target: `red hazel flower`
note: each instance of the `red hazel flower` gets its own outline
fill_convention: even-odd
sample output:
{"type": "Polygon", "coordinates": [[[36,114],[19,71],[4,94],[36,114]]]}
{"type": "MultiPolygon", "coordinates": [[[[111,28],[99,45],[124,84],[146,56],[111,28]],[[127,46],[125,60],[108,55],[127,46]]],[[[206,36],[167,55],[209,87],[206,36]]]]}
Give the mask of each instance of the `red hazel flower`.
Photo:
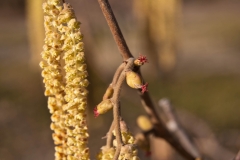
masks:
{"type": "Polygon", "coordinates": [[[147,90],[148,84],[147,82],[146,84],[142,85],[141,88],[141,92],[142,94],[147,91],[149,90],[147,90]]]}
{"type": "Polygon", "coordinates": [[[141,55],[138,57],[138,60],[142,63],[147,63],[148,61],[146,57],[147,56],[141,55]]]}
{"type": "Polygon", "coordinates": [[[143,64],[148,62],[147,58],[145,57],[147,56],[141,55],[134,61],[135,66],[136,65],[139,66],[143,65],[143,64]]]}
{"type": "Polygon", "coordinates": [[[105,113],[111,109],[113,108],[113,104],[109,99],[105,99],[107,100],[104,100],[99,104],[95,107],[93,111],[94,111],[94,116],[95,118],[99,116],[100,114],[104,114],[105,113]]]}
{"type": "Polygon", "coordinates": [[[99,115],[98,110],[97,112],[97,107],[95,107],[93,111],[94,111],[94,116],[96,119],[99,115]]]}

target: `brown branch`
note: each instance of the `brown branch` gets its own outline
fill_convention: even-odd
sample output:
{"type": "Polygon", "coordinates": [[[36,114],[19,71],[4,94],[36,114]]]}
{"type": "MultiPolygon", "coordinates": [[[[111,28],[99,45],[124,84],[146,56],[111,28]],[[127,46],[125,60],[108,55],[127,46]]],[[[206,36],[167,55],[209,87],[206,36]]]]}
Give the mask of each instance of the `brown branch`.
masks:
{"type": "MultiPolygon", "coordinates": [[[[173,136],[166,126],[165,127],[164,121],[162,121],[157,113],[152,101],[148,92],[145,92],[143,95],[139,90],[140,98],[141,96],[141,101],[150,119],[154,126],[155,131],[155,135],[162,137],[165,139],[175,148],[185,157],[189,160],[194,160],[199,157],[197,157],[191,153],[183,149],[183,147],[179,143],[173,136]],[[176,146],[181,146],[176,148],[175,144],[179,144],[176,146]]],[[[113,36],[122,56],[124,61],[131,57],[133,57],[130,52],[122,34],[117,22],[113,13],[110,5],[108,1],[109,0],[98,0],[101,9],[104,15],[109,26],[113,36]]],[[[119,112],[118,107],[117,105],[114,110],[116,111],[114,112],[119,112]]],[[[116,126],[117,129],[120,126],[116,126]]],[[[141,75],[139,69],[139,74],[141,75]]]]}
{"type": "Polygon", "coordinates": [[[180,150],[184,149],[182,150],[186,151],[192,155],[199,158],[200,160],[200,155],[197,149],[193,143],[189,138],[179,123],[179,119],[178,121],[175,111],[174,113],[174,109],[170,103],[170,102],[168,99],[164,98],[159,101],[159,106],[161,110],[159,113],[163,118],[162,119],[166,122],[164,123],[176,141],[178,142],[176,147],[180,150]]]}
{"type": "Polygon", "coordinates": [[[118,68],[115,73],[113,78],[112,83],[112,84],[114,88],[116,84],[121,73],[124,69],[125,65],[125,63],[122,63],[118,68]]]}
{"type": "Polygon", "coordinates": [[[112,133],[115,127],[114,122],[112,122],[111,127],[110,127],[108,132],[106,136],[107,138],[106,142],[106,146],[107,148],[111,148],[112,139],[113,135],[112,134],[114,133],[112,133]]]}
{"type": "Polygon", "coordinates": [[[98,0],[100,7],[105,17],[111,31],[119,49],[124,61],[132,57],[133,57],[128,47],[120,29],[117,22],[113,12],[109,3],[108,0],[98,0]]]}
{"type": "Polygon", "coordinates": [[[117,145],[115,153],[113,160],[117,160],[119,156],[121,149],[122,146],[124,145],[122,139],[120,127],[121,114],[120,111],[120,100],[119,102],[121,88],[123,83],[125,80],[126,75],[126,71],[133,68],[133,66],[134,58],[131,58],[127,60],[127,64],[124,69],[121,73],[115,86],[114,89],[113,98],[112,96],[111,100],[114,105],[113,110],[114,121],[115,131],[117,143],[117,145]]]}

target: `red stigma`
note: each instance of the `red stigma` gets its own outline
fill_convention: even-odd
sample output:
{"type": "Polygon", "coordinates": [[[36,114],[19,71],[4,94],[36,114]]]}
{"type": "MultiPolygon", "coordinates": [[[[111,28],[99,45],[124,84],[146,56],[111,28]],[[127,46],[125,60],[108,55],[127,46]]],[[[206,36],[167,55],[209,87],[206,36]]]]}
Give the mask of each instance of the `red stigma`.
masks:
{"type": "Polygon", "coordinates": [[[96,119],[99,115],[98,110],[97,112],[97,107],[96,106],[93,110],[94,112],[94,116],[96,119]]]}
{"type": "Polygon", "coordinates": [[[147,90],[148,92],[147,87],[148,87],[148,83],[147,83],[141,86],[141,92],[142,94],[146,92],[147,90]]]}
{"type": "Polygon", "coordinates": [[[148,61],[146,57],[147,56],[142,55],[141,54],[138,58],[139,61],[144,64],[145,63],[149,62],[148,61]]]}

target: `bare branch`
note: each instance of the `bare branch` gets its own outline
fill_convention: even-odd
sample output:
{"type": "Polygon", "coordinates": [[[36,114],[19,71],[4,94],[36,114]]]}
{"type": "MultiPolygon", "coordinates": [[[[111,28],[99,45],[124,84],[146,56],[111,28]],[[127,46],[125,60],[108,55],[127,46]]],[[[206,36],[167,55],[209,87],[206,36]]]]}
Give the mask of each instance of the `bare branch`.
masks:
{"type": "MultiPolygon", "coordinates": [[[[194,160],[199,157],[185,150],[184,149],[181,145],[181,144],[177,143],[176,139],[172,136],[170,131],[166,127],[164,123],[164,121],[162,121],[157,113],[152,101],[150,97],[148,91],[143,94],[139,91],[140,97],[141,97],[141,101],[150,119],[154,126],[155,134],[156,135],[165,139],[185,157],[190,160],[194,160]],[[181,147],[176,147],[175,144],[179,144],[177,145],[181,147]]],[[[129,50],[116,20],[109,3],[108,0],[98,0],[100,6],[108,24],[119,49],[124,61],[130,58],[131,57],[133,57],[129,50]]],[[[119,102],[115,103],[114,112],[119,112],[119,102]]],[[[115,121],[119,122],[119,118],[115,117],[115,121]]],[[[137,69],[140,75],[141,75],[140,70],[137,69]]],[[[116,128],[119,129],[117,125],[118,125],[116,122],[116,128]]],[[[121,77],[121,75],[118,80],[119,82],[121,77]]],[[[115,90],[114,93],[115,95],[115,90]]]]}
{"type": "Polygon", "coordinates": [[[112,122],[111,127],[110,126],[109,130],[107,134],[106,147],[109,148],[111,147],[112,139],[113,136],[112,133],[113,135],[112,131],[113,131],[115,127],[114,122],[112,122]]]}
{"type": "Polygon", "coordinates": [[[113,88],[115,86],[117,82],[119,77],[125,66],[125,65],[123,62],[118,68],[115,73],[112,81],[113,88]]]}
{"type": "Polygon", "coordinates": [[[133,68],[133,66],[134,58],[131,58],[127,60],[127,64],[124,69],[121,73],[116,84],[114,88],[114,91],[113,96],[111,100],[114,105],[113,110],[114,122],[116,138],[117,142],[117,146],[115,154],[113,160],[117,160],[119,156],[121,150],[121,146],[123,145],[121,133],[120,126],[121,115],[120,110],[120,100],[119,102],[121,88],[123,83],[125,80],[126,75],[126,71],[133,68]]]}
{"type": "Polygon", "coordinates": [[[117,22],[113,12],[109,3],[108,0],[98,0],[100,7],[105,17],[111,31],[119,49],[121,54],[123,58],[123,60],[126,60],[132,57],[133,57],[128,47],[120,29],[117,22]]]}
{"type": "Polygon", "coordinates": [[[179,123],[179,119],[178,121],[175,111],[174,113],[174,109],[170,103],[170,102],[168,99],[164,98],[159,101],[159,107],[161,108],[161,112],[158,113],[161,114],[165,122],[166,127],[167,127],[171,134],[174,138],[177,144],[176,147],[178,147],[180,149],[182,148],[189,153],[194,156],[200,158],[200,155],[197,149],[187,135],[184,130],[179,123]]]}

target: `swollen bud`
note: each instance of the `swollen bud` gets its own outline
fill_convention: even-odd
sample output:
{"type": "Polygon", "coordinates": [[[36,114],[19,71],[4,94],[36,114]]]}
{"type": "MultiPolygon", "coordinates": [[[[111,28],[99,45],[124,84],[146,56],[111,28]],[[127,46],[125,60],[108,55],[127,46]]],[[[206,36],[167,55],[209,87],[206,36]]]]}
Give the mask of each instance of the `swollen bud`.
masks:
{"type": "Polygon", "coordinates": [[[153,127],[153,126],[149,119],[148,118],[148,117],[142,115],[137,118],[137,123],[139,127],[140,128],[144,131],[148,131],[152,129],[153,127]]]}
{"type": "Polygon", "coordinates": [[[105,93],[103,97],[103,100],[110,99],[112,96],[114,91],[112,85],[110,84],[105,93]]]}
{"type": "Polygon", "coordinates": [[[107,112],[109,110],[113,108],[113,104],[109,99],[105,99],[107,100],[104,100],[94,108],[94,116],[97,117],[101,114],[103,114],[107,112]]]}
{"type": "Polygon", "coordinates": [[[140,74],[138,74],[135,72],[131,71],[127,71],[126,74],[126,81],[128,85],[132,88],[137,89],[141,88],[142,84],[142,81],[139,75],[140,74]]]}

